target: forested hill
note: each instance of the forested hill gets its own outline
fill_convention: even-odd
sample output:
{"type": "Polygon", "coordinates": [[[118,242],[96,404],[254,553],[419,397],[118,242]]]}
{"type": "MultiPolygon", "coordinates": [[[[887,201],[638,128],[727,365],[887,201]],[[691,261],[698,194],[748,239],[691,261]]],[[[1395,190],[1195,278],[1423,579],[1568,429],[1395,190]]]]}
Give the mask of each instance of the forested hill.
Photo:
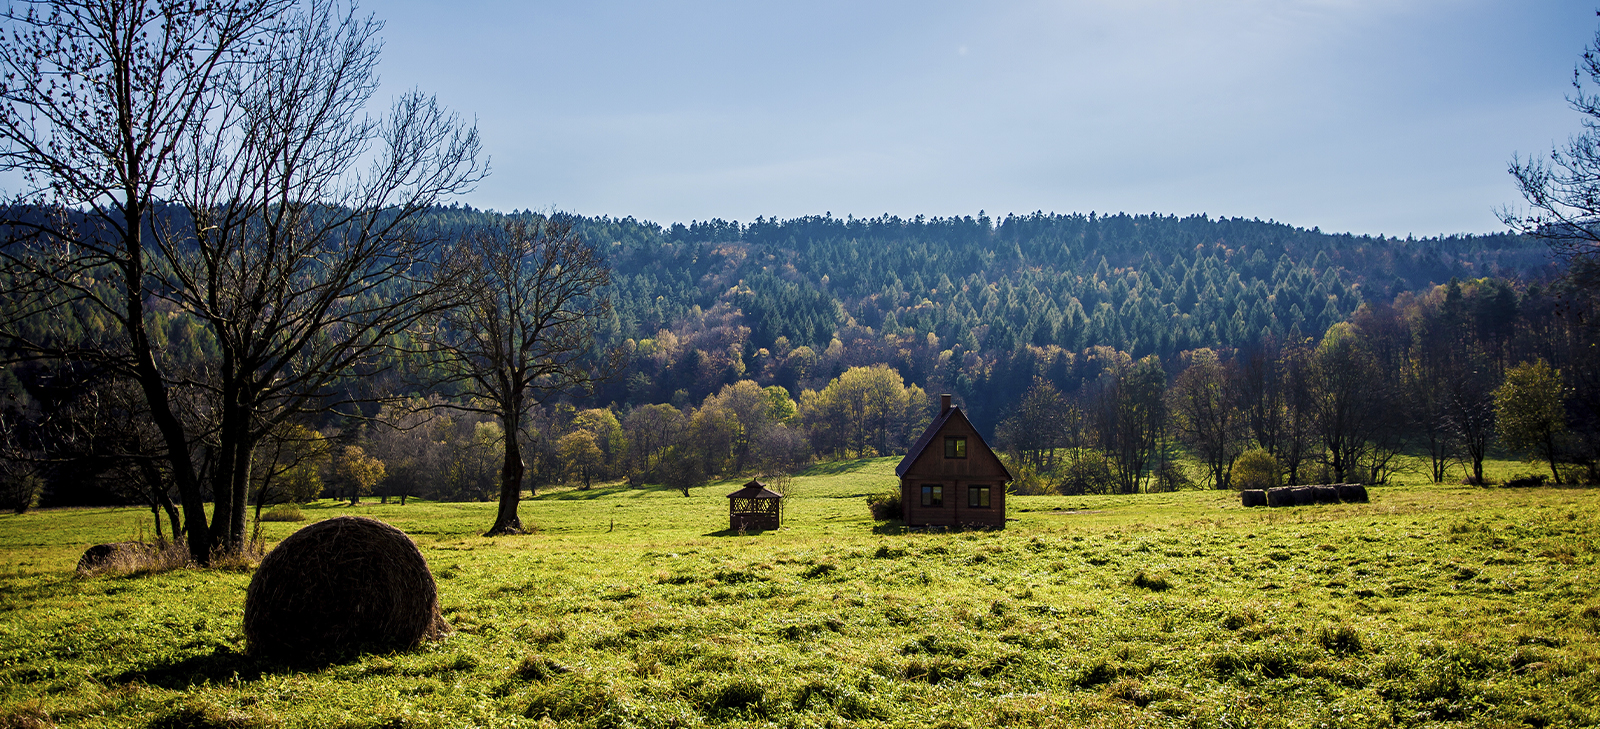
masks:
{"type": "MultiPolygon", "coordinates": [[[[1050,366],[1037,360],[1106,346],[1138,358],[1152,353],[1175,365],[1177,353],[1199,347],[1238,348],[1272,334],[1276,339],[1314,337],[1353,313],[1364,300],[1391,301],[1398,292],[1423,290],[1455,278],[1542,277],[1555,273],[1542,243],[1507,234],[1406,239],[1334,234],[1274,222],[1201,216],[1042,214],[993,219],[978,217],[841,219],[826,215],[743,224],[718,220],[666,227],[630,218],[575,218],[577,231],[604,253],[613,270],[614,317],[604,330],[606,343],[634,348],[628,370],[599,393],[600,403],[697,402],[726,383],[745,376],[794,390],[822,385],[849,366],[886,362],[911,382],[958,392],[987,383],[1007,402],[1021,395],[1032,375],[1005,370],[1022,354],[1033,371],[1050,366]]],[[[432,220],[451,226],[492,222],[501,215],[454,206],[434,210],[432,220]]],[[[1053,378],[1072,388],[1070,371],[1053,378]]]]}
{"type": "MultiPolygon", "coordinates": [[[[1454,278],[1536,276],[1555,272],[1542,244],[1509,234],[1412,239],[1328,234],[1278,223],[1233,218],[1036,213],[993,220],[987,217],[846,219],[818,216],[742,224],[718,220],[666,227],[629,218],[577,218],[580,233],[604,252],[613,269],[616,322],[612,334],[644,339],[724,303],[740,311],[753,348],[772,348],[781,336],[792,346],[826,347],[840,329],[855,325],[894,332],[930,333],[971,350],[1014,350],[1024,345],[1057,345],[1073,351],[1104,344],[1137,356],[1249,343],[1264,333],[1318,335],[1370,297],[1388,301],[1401,291],[1426,289],[1454,278]]],[[[497,216],[463,207],[435,211],[438,218],[458,223],[484,222],[497,216]]]]}

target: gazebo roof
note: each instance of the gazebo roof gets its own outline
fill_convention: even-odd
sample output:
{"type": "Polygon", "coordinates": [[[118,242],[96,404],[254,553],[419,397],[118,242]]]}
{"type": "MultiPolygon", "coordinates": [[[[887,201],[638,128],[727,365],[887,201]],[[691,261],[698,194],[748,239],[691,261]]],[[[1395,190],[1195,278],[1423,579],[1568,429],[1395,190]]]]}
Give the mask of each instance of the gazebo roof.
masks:
{"type": "Polygon", "coordinates": [[[768,489],[758,481],[752,480],[739,490],[727,496],[731,499],[777,499],[782,498],[782,495],[768,489]]]}

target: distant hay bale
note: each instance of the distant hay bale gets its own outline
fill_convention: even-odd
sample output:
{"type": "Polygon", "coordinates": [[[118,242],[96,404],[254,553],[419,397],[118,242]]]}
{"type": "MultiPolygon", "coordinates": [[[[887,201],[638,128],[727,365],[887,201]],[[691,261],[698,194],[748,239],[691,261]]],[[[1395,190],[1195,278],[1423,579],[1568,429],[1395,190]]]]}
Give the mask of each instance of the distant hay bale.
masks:
{"type": "Polygon", "coordinates": [[[1275,487],[1266,491],[1268,506],[1275,507],[1292,506],[1296,504],[1293,493],[1295,487],[1275,487]]]}
{"type": "Polygon", "coordinates": [[[1345,502],[1360,503],[1365,503],[1369,501],[1369,497],[1365,488],[1362,484],[1355,484],[1338,484],[1337,488],[1340,500],[1345,502]]]}
{"type": "Polygon", "coordinates": [[[1318,485],[1310,487],[1312,488],[1316,503],[1327,504],[1335,504],[1340,502],[1338,487],[1335,485],[1318,485]]]}
{"type": "Polygon", "coordinates": [[[134,571],[160,551],[155,546],[135,541],[97,544],[87,549],[80,558],[76,568],[77,574],[86,575],[108,571],[134,571]]]}
{"type": "Polygon", "coordinates": [[[289,660],[317,659],[357,650],[405,649],[436,638],[449,630],[439,611],[435,582],[420,551],[405,532],[368,517],[338,517],[309,525],[290,535],[264,557],[248,588],[244,616],[246,648],[251,655],[289,660]]]}
{"type": "Polygon", "coordinates": [[[1291,488],[1291,493],[1294,505],[1309,505],[1316,503],[1316,494],[1314,489],[1309,486],[1297,486],[1291,488]]]}
{"type": "Polygon", "coordinates": [[[1249,489],[1240,492],[1242,505],[1246,507],[1265,506],[1269,505],[1267,491],[1262,489],[1249,489]]]}

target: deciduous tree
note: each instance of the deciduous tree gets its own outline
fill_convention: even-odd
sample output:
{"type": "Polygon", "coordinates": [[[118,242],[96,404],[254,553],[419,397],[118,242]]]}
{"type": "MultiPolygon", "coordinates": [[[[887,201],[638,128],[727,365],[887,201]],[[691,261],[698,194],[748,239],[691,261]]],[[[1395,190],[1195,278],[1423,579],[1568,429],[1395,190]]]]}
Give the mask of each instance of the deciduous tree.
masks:
{"type": "Polygon", "coordinates": [[[595,328],[610,305],[601,292],[609,283],[609,269],[594,249],[573,232],[569,222],[553,216],[532,222],[512,221],[502,227],[477,229],[464,236],[453,256],[452,270],[465,288],[466,304],[449,311],[428,341],[451,380],[461,387],[464,398],[454,406],[495,416],[505,432],[503,462],[500,474],[499,509],[488,535],[521,533],[522,527],[518,509],[525,471],[519,440],[528,408],[555,394],[588,383],[599,375],[591,354],[595,328]]]}
{"type": "Polygon", "coordinates": [[[1562,384],[1559,373],[1542,360],[1515,365],[1507,370],[1504,381],[1494,394],[1496,420],[1501,440],[1509,449],[1535,455],[1548,463],[1555,482],[1561,484],[1561,476],[1556,466],[1561,439],[1567,431],[1562,384]]]}

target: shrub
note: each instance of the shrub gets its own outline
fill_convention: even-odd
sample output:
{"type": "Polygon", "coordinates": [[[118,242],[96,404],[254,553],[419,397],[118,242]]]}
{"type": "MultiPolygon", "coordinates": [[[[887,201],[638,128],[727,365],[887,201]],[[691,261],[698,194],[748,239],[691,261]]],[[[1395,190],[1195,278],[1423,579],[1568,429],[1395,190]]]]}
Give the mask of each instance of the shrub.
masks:
{"type": "Polygon", "coordinates": [[[1505,482],[1505,486],[1517,488],[1526,487],[1542,487],[1548,478],[1546,474],[1522,474],[1509,479],[1505,482]]]}
{"type": "Polygon", "coordinates": [[[900,519],[902,515],[901,496],[898,490],[894,490],[867,496],[867,504],[872,517],[877,521],[888,521],[900,519]]]}
{"type": "Polygon", "coordinates": [[[1258,448],[1247,451],[1238,458],[1233,467],[1233,487],[1239,489],[1264,489],[1280,486],[1280,467],[1277,459],[1265,450],[1258,448]]]}
{"type": "Polygon", "coordinates": [[[1164,461],[1156,470],[1155,490],[1161,492],[1173,492],[1193,488],[1194,482],[1176,461],[1164,461]]]}
{"type": "Polygon", "coordinates": [[[277,504],[261,515],[261,521],[284,522],[295,522],[302,521],[306,518],[302,513],[298,504],[277,504]]]}
{"type": "Polygon", "coordinates": [[[1037,470],[1008,457],[1002,457],[1003,462],[1013,475],[1013,480],[1008,489],[1008,493],[1015,495],[1043,495],[1053,492],[1049,485],[1037,470]]]}
{"type": "Polygon", "coordinates": [[[1057,470],[1056,489],[1064,495],[1076,495],[1110,493],[1115,489],[1115,478],[1109,461],[1103,452],[1091,449],[1077,449],[1067,454],[1067,464],[1057,470]]]}

